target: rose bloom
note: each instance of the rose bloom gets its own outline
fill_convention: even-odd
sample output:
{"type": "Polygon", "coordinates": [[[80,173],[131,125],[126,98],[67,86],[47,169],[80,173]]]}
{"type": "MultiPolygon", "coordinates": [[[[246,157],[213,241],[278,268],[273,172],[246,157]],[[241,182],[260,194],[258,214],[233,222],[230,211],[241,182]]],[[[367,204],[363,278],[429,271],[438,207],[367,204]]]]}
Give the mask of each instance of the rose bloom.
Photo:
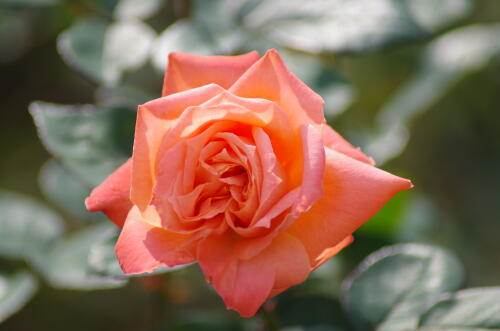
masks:
{"type": "Polygon", "coordinates": [[[228,308],[236,310],[244,317],[251,317],[267,299],[307,279],[308,274],[353,241],[352,233],[378,211],[393,195],[412,186],[410,181],[393,175],[374,167],[374,161],[347,142],[326,123],[323,111],[323,100],[288,70],[277,51],[271,49],[261,58],[256,51],[238,56],[200,56],[178,53],[170,53],[164,80],[163,96],[138,107],[133,156],[92,192],[85,202],[89,211],[103,211],[122,231],[116,245],[116,255],[125,274],[150,272],[159,267],[198,262],[206,278],[221,296],[228,308]]]}

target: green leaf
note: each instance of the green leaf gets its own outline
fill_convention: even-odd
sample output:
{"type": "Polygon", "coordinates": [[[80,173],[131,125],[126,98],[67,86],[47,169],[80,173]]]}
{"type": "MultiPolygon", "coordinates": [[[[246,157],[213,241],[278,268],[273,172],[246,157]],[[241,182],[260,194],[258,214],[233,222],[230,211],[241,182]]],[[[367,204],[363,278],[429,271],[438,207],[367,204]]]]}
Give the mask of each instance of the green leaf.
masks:
{"type": "Polygon", "coordinates": [[[58,205],[65,211],[79,220],[96,220],[100,217],[97,214],[89,212],[84,205],[85,198],[90,195],[91,187],[71,173],[55,160],[51,159],[43,166],[40,172],[39,177],[40,186],[45,196],[50,200],[58,205]]]}
{"type": "Polygon", "coordinates": [[[115,228],[113,229],[109,229],[103,237],[91,247],[88,259],[88,268],[90,272],[99,275],[101,275],[122,278],[126,277],[121,268],[115,254],[114,248],[119,235],[119,230],[115,228]]]}
{"type": "Polygon", "coordinates": [[[126,108],[95,107],[90,105],[80,106],[66,106],[40,102],[35,102],[30,105],[30,111],[38,128],[39,134],[46,148],[57,158],[61,161],[66,168],[92,187],[96,186],[130,157],[131,152],[136,112],[126,108]]]}
{"type": "Polygon", "coordinates": [[[199,55],[212,55],[220,53],[217,44],[213,39],[214,37],[206,27],[199,22],[186,19],[182,19],[177,21],[165,29],[154,42],[153,46],[151,50],[152,61],[156,68],[161,71],[165,70],[167,62],[167,57],[170,52],[181,52],[199,55]]]}
{"type": "Polygon", "coordinates": [[[286,64],[295,75],[296,75],[317,93],[321,95],[325,102],[325,116],[328,118],[338,115],[351,105],[354,99],[356,93],[354,88],[350,82],[339,72],[327,64],[322,61],[317,57],[287,50],[279,50],[286,64]]]}
{"type": "MultiPolygon", "coordinates": [[[[147,274],[134,275],[125,275],[122,270],[116,257],[114,249],[119,236],[119,230],[116,228],[111,228],[103,234],[99,241],[95,242],[91,247],[88,259],[88,268],[89,272],[98,275],[117,278],[125,278],[143,276],[147,274]]],[[[186,265],[181,265],[169,268],[162,267],[157,269],[153,272],[146,275],[158,274],[175,271],[186,267],[191,264],[186,265]]]]}
{"type": "Polygon", "coordinates": [[[403,330],[416,328],[420,314],[443,293],[457,290],[462,284],[464,277],[462,267],[458,260],[447,251],[431,246],[412,244],[388,246],[367,257],[346,281],[343,287],[343,298],[342,303],[352,322],[361,329],[392,330],[403,330]]]}
{"type": "Polygon", "coordinates": [[[120,0],[80,0],[84,6],[85,6],[91,10],[96,11],[102,15],[108,17],[112,14],[118,4],[120,0]]]}
{"type": "Polygon", "coordinates": [[[490,288],[474,288],[463,290],[439,300],[421,317],[419,330],[473,330],[500,330],[500,287],[492,287],[490,288]]]}
{"type": "Polygon", "coordinates": [[[500,59],[500,41],[498,37],[500,33],[500,24],[478,24],[450,31],[432,42],[427,48],[422,56],[420,65],[415,74],[400,88],[394,94],[382,108],[377,116],[377,127],[373,135],[367,138],[366,152],[382,163],[400,154],[404,149],[408,140],[407,126],[418,116],[435,104],[461,80],[471,73],[484,69],[491,62],[500,59]]]}
{"type": "Polygon", "coordinates": [[[36,279],[28,272],[24,271],[20,271],[13,274],[8,274],[0,271],[0,323],[4,321],[9,317],[21,309],[34,295],[38,287],[36,279]]]}
{"type": "Polygon", "coordinates": [[[401,225],[401,222],[410,202],[411,191],[404,191],[394,197],[374,216],[366,223],[359,228],[359,233],[367,234],[372,236],[384,238],[390,238],[394,236],[401,225]]]}
{"type": "Polygon", "coordinates": [[[95,274],[89,271],[87,263],[92,246],[103,239],[114,225],[105,223],[91,226],[57,242],[49,249],[40,252],[32,258],[32,262],[51,286],[57,288],[81,290],[92,290],[114,288],[122,286],[126,284],[127,280],[122,278],[113,278],[95,274]]]}
{"type": "Polygon", "coordinates": [[[166,1],[164,0],[120,0],[117,5],[114,9],[114,17],[119,20],[138,19],[146,19],[153,15],[166,1]]]}
{"type": "Polygon", "coordinates": [[[63,223],[59,216],[45,206],[38,202],[24,196],[4,191],[0,191],[0,256],[11,258],[28,258],[33,253],[46,248],[47,246],[61,235],[63,231],[63,223]]]}
{"type": "Polygon", "coordinates": [[[91,18],[78,21],[66,31],[62,33],[58,39],[58,48],[59,52],[68,65],[83,73],[98,82],[108,85],[116,85],[125,71],[136,69],[142,66],[148,58],[149,52],[155,33],[150,27],[138,21],[120,21],[110,25],[99,19],[91,18]]]}
{"type": "Polygon", "coordinates": [[[470,0],[408,0],[404,1],[386,0],[375,1],[369,0],[314,0],[310,1],[296,0],[287,1],[270,0],[262,2],[243,19],[247,28],[261,33],[280,45],[310,52],[319,53],[325,52],[334,53],[362,52],[375,49],[402,41],[420,39],[430,36],[432,32],[445,26],[468,13],[470,9],[470,0]]]}
{"type": "Polygon", "coordinates": [[[98,88],[95,94],[96,101],[99,106],[117,107],[136,107],[150,100],[157,98],[157,96],[148,92],[133,86],[121,85],[123,86],[111,87],[102,87],[98,88]]]}

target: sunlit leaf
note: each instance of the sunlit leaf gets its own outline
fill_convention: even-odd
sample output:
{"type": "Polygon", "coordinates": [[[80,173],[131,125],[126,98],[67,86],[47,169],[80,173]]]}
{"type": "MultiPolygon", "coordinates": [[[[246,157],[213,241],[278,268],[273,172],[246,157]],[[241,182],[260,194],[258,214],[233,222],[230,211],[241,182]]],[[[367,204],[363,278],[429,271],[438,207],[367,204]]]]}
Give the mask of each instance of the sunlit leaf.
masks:
{"type": "Polygon", "coordinates": [[[106,177],[120,166],[130,156],[133,137],[135,118],[135,111],[126,108],[96,107],[88,105],[80,106],[66,106],[40,102],[35,102],[30,105],[30,111],[33,116],[39,131],[39,135],[46,148],[72,172],[79,176],[86,183],[93,187],[101,183],[106,177]]]}
{"type": "Polygon", "coordinates": [[[419,330],[437,330],[500,330],[500,287],[492,287],[490,288],[474,288],[463,290],[448,296],[439,301],[430,308],[421,318],[419,330]]]}
{"type": "Polygon", "coordinates": [[[45,251],[41,251],[33,257],[32,261],[33,265],[37,268],[51,286],[58,288],[82,290],[89,290],[113,288],[122,286],[126,283],[126,279],[101,276],[91,272],[88,269],[88,260],[91,248],[95,243],[101,241],[107,234],[114,225],[106,223],[91,226],[62,239],[45,251]]]}
{"type": "Polygon", "coordinates": [[[457,290],[462,284],[464,277],[462,267],[458,260],[452,255],[446,251],[435,247],[415,244],[406,244],[387,247],[368,256],[346,281],[343,287],[343,305],[353,323],[361,329],[392,330],[400,330],[411,329],[417,326],[420,314],[425,311],[441,294],[457,290]]]}
{"type": "Polygon", "coordinates": [[[136,19],[146,19],[153,15],[167,0],[120,0],[117,5],[114,9],[114,17],[119,20],[136,19]]]}
{"type": "Polygon", "coordinates": [[[296,75],[317,93],[321,95],[325,102],[325,117],[330,118],[343,112],[353,101],[356,93],[354,88],[350,82],[339,72],[330,65],[327,64],[317,57],[285,50],[280,52],[286,64],[295,75],[296,75]]]}
{"type": "Polygon", "coordinates": [[[419,39],[427,37],[435,30],[465,15],[470,9],[469,1],[463,0],[449,0],[445,1],[437,0],[408,0],[404,1],[384,0],[377,1],[367,0],[316,0],[308,1],[296,0],[288,1],[271,0],[263,1],[249,15],[244,18],[244,22],[249,29],[259,31],[279,44],[284,46],[316,53],[327,52],[339,53],[354,52],[361,52],[375,49],[401,41],[419,39]]]}
{"type": "Polygon", "coordinates": [[[80,0],[84,6],[92,10],[92,11],[96,11],[102,15],[106,16],[110,16],[113,12],[118,4],[120,0],[80,0]]]}
{"type": "Polygon", "coordinates": [[[61,34],[58,40],[58,50],[67,64],[95,80],[110,85],[114,85],[119,82],[123,73],[128,70],[136,69],[143,65],[148,57],[151,44],[155,36],[154,31],[148,26],[138,21],[120,21],[110,25],[104,21],[96,18],[91,18],[78,21],[66,31],[61,34]]]}
{"type": "Polygon", "coordinates": [[[36,279],[28,272],[24,271],[20,271],[12,274],[3,272],[0,272],[0,323],[21,309],[34,295],[38,287],[36,279]]]}
{"type": "MultiPolygon", "coordinates": [[[[89,272],[98,275],[117,278],[137,277],[142,275],[125,275],[121,269],[115,254],[115,245],[119,235],[119,231],[115,228],[111,228],[96,242],[92,245],[88,259],[88,268],[89,272]]],[[[154,272],[146,274],[149,275],[175,271],[183,268],[189,265],[182,265],[169,268],[158,268],[154,272]]]]}
{"type": "Polygon", "coordinates": [[[56,160],[52,159],[47,162],[42,168],[39,175],[40,186],[45,196],[56,204],[65,211],[79,220],[96,220],[99,216],[86,210],[84,202],[85,198],[89,196],[91,189],[92,188],[66,169],[56,160]]]}
{"type": "Polygon", "coordinates": [[[27,258],[37,251],[44,249],[60,236],[63,231],[63,223],[59,216],[42,204],[27,197],[9,192],[4,191],[0,191],[0,256],[12,258],[27,258]]]}
{"type": "Polygon", "coordinates": [[[485,68],[490,62],[500,59],[500,41],[498,37],[500,30],[500,24],[479,24],[450,31],[437,39],[430,44],[422,56],[420,65],[413,77],[400,88],[396,92],[381,109],[378,115],[376,132],[374,136],[369,138],[366,148],[367,153],[373,156],[380,164],[398,155],[404,148],[408,140],[408,136],[406,126],[415,118],[440,100],[458,82],[469,74],[485,68]]]}
{"type": "Polygon", "coordinates": [[[116,106],[136,108],[137,106],[146,102],[153,99],[157,98],[158,96],[142,90],[136,87],[129,86],[123,85],[124,86],[108,87],[101,87],[97,89],[95,95],[96,101],[99,106],[116,106]]]}
{"type": "Polygon", "coordinates": [[[154,42],[151,53],[153,63],[157,69],[162,71],[166,68],[168,54],[171,52],[181,52],[199,55],[213,55],[219,53],[216,42],[213,39],[213,37],[207,29],[198,23],[191,20],[184,19],[178,21],[165,29],[154,42]]]}

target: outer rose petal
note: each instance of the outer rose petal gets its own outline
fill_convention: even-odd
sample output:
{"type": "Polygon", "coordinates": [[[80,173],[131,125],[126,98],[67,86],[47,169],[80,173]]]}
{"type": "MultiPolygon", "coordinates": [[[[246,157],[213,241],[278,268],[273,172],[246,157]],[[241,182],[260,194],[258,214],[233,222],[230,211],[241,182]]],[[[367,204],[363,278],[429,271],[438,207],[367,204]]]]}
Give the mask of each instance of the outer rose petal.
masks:
{"type": "Polygon", "coordinates": [[[323,110],[324,101],[318,94],[313,91],[295,76],[284,64],[279,54],[276,50],[270,50],[239,78],[229,90],[238,96],[250,98],[261,98],[276,102],[289,113],[295,127],[308,123],[315,124],[321,124],[325,122],[323,110]]]}
{"type": "MultiPolygon", "coordinates": [[[[124,273],[131,274],[150,272],[159,267],[165,266],[169,267],[180,264],[184,264],[194,262],[194,254],[187,248],[186,241],[190,237],[170,232],[154,225],[146,219],[137,207],[133,207],[128,216],[115,247],[116,256],[124,273]]],[[[155,211],[149,210],[144,214],[147,216],[151,215],[155,211]]]]}
{"type": "Polygon", "coordinates": [[[214,287],[222,297],[228,309],[233,309],[239,312],[242,317],[252,317],[266,299],[270,297],[274,288],[284,289],[302,282],[306,279],[310,271],[310,265],[308,255],[300,241],[289,235],[284,233],[274,239],[271,245],[264,250],[258,255],[248,260],[239,259],[232,249],[237,239],[228,235],[206,238],[200,245],[198,249],[198,260],[207,278],[212,281],[214,287]]]}
{"type": "Polygon", "coordinates": [[[182,53],[170,53],[164,80],[162,95],[163,96],[213,83],[217,84],[227,89],[256,61],[260,58],[256,50],[246,54],[235,56],[201,56],[182,53]]]}
{"type": "Polygon", "coordinates": [[[300,216],[286,231],[296,237],[304,244],[309,254],[313,268],[319,263],[324,263],[325,251],[337,245],[356,230],[360,226],[370,218],[399,191],[413,187],[410,181],[393,175],[374,167],[355,160],[333,150],[326,149],[326,164],[324,182],[325,195],[313,205],[311,209],[300,216]]]}
{"type": "Polygon", "coordinates": [[[132,207],[132,204],[130,200],[130,191],[132,171],[132,160],[130,159],[113,173],[102,183],[93,190],[90,195],[85,201],[86,207],[89,211],[94,212],[101,211],[107,215],[117,226],[122,227],[124,223],[128,213],[132,207]]]}
{"type": "Polygon", "coordinates": [[[375,165],[374,160],[370,157],[367,156],[358,148],[353,147],[352,145],[339,134],[331,128],[327,123],[322,126],[322,136],[324,144],[327,147],[335,150],[359,161],[366,163],[370,165],[375,165]]]}

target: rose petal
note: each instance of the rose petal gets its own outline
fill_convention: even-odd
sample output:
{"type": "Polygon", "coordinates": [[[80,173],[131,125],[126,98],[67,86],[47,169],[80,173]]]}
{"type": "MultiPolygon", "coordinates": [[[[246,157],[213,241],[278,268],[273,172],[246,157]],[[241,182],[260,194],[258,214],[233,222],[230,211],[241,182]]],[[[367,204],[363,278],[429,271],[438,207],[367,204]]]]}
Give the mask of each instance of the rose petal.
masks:
{"type": "Polygon", "coordinates": [[[187,107],[194,105],[198,105],[213,97],[222,91],[222,87],[215,85],[209,85],[203,87],[153,100],[139,107],[136,126],[133,153],[133,172],[132,177],[131,200],[143,211],[150,202],[152,189],[155,182],[155,176],[154,171],[162,139],[173,123],[177,120],[187,107]]]}
{"type": "MultiPolygon", "coordinates": [[[[195,254],[187,245],[189,236],[169,232],[159,227],[152,225],[143,215],[137,207],[133,207],[128,216],[115,247],[116,256],[124,273],[131,274],[151,272],[160,267],[171,267],[176,265],[194,262],[195,254]]],[[[146,215],[154,213],[154,211],[148,209],[145,213],[146,215]]]]}
{"type": "Polygon", "coordinates": [[[286,231],[299,239],[305,246],[314,265],[321,261],[325,250],[338,244],[374,215],[386,203],[399,191],[413,187],[410,181],[396,176],[356,160],[330,149],[326,149],[326,164],[324,180],[324,188],[325,192],[322,198],[314,204],[310,210],[302,214],[286,231]]]}
{"type": "Polygon", "coordinates": [[[132,207],[132,204],[130,200],[130,191],[132,171],[132,160],[130,159],[113,173],[102,183],[93,190],[90,195],[85,201],[86,208],[92,212],[100,211],[107,215],[117,226],[122,227],[124,223],[128,213],[132,207]]]}
{"type": "Polygon", "coordinates": [[[334,130],[327,124],[322,125],[322,137],[324,145],[327,147],[335,150],[359,161],[366,163],[370,165],[375,165],[374,160],[370,157],[364,154],[359,147],[357,148],[353,146],[339,134],[334,130]]]}
{"type": "Polygon", "coordinates": [[[300,241],[289,235],[283,234],[274,239],[272,244],[270,245],[258,255],[248,260],[239,259],[232,249],[237,239],[233,236],[227,236],[209,237],[200,244],[198,250],[198,259],[203,272],[212,283],[214,287],[223,299],[228,309],[233,309],[237,311],[244,317],[252,317],[258,309],[270,295],[273,288],[286,288],[303,282],[309,274],[310,266],[308,255],[300,241]]]}
{"type": "Polygon", "coordinates": [[[287,186],[284,180],[284,172],[274,152],[273,146],[270,138],[262,128],[253,128],[253,134],[260,160],[263,177],[260,192],[260,205],[258,209],[253,211],[255,215],[252,219],[257,220],[265,214],[277,201],[279,199],[285,195],[287,186]]]}
{"type": "Polygon", "coordinates": [[[249,98],[260,98],[276,102],[289,113],[295,127],[305,123],[320,124],[325,122],[323,110],[324,101],[318,94],[313,91],[292,73],[284,64],[279,53],[275,50],[269,50],[266,54],[243,74],[234,84],[229,90],[239,96],[249,98]]]}
{"type": "Polygon", "coordinates": [[[235,56],[201,56],[182,53],[170,53],[165,74],[162,94],[163,96],[213,83],[217,84],[227,89],[256,61],[259,59],[259,55],[255,50],[246,54],[235,56]]]}
{"type": "Polygon", "coordinates": [[[325,262],[332,257],[338,253],[347,246],[353,242],[354,238],[352,235],[349,235],[341,241],[339,243],[332,247],[327,248],[320,254],[318,256],[316,260],[314,265],[312,265],[312,268],[315,269],[322,265],[325,262]]]}
{"type": "Polygon", "coordinates": [[[323,196],[323,180],[325,165],[325,149],[320,135],[312,125],[304,125],[300,127],[300,131],[302,143],[302,151],[303,165],[302,176],[301,193],[295,208],[295,212],[301,213],[309,209],[313,203],[323,196]]]}

